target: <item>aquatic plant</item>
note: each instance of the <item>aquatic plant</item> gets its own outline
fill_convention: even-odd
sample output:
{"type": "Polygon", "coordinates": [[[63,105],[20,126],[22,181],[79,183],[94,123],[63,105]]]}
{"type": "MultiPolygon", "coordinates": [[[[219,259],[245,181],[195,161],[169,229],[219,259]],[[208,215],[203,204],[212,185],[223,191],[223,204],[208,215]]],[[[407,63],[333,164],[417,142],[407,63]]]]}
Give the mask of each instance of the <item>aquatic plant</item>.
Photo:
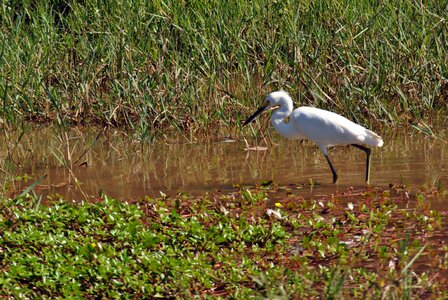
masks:
{"type": "Polygon", "coordinates": [[[262,187],[258,189],[241,187],[239,191],[226,195],[164,197],[156,199],[146,198],[130,203],[119,202],[105,196],[96,203],[71,203],[50,197],[41,203],[35,198],[23,195],[14,199],[0,199],[0,296],[19,298],[92,297],[122,298],[175,297],[236,298],[259,297],[292,299],[315,296],[361,298],[395,298],[446,297],[446,274],[447,266],[446,247],[431,238],[443,230],[442,215],[420,205],[406,211],[397,207],[405,194],[398,187],[385,191],[375,189],[360,191],[350,190],[318,200],[306,200],[295,197],[293,191],[280,202],[270,204],[269,199],[275,188],[262,187]],[[275,210],[279,215],[268,214],[267,209],[275,210]],[[359,200],[348,205],[346,199],[359,200]]]}
{"type": "Polygon", "coordinates": [[[98,124],[128,129],[141,139],[151,138],[158,133],[173,130],[191,134],[203,133],[212,128],[219,128],[233,135],[242,120],[266,93],[279,88],[286,88],[300,104],[310,104],[340,113],[352,120],[370,126],[417,124],[419,120],[431,121],[435,112],[445,109],[448,90],[447,73],[447,8],[443,1],[356,1],[268,1],[264,0],[223,3],[219,1],[116,1],[109,3],[93,0],[81,1],[37,1],[7,2],[0,7],[0,125],[15,128],[26,122],[67,124],[98,124]]]}

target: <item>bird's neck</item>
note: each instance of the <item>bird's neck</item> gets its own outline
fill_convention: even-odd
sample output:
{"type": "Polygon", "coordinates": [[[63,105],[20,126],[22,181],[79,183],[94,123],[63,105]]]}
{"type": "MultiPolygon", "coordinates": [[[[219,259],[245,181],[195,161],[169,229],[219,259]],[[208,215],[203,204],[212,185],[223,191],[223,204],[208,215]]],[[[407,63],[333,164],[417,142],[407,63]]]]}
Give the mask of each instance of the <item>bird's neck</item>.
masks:
{"type": "Polygon", "coordinates": [[[280,106],[272,115],[272,124],[279,134],[287,138],[294,138],[297,134],[292,124],[289,119],[290,114],[293,110],[293,101],[289,98],[282,98],[280,106]]]}

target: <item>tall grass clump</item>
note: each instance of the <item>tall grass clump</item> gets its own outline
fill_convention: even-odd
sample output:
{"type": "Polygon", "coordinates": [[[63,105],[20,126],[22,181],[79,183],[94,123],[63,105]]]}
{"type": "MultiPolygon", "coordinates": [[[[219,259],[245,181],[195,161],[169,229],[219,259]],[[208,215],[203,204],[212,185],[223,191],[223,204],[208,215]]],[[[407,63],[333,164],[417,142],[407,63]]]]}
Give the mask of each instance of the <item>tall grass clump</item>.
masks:
{"type": "Polygon", "coordinates": [[[51,1],[5,1],[0,8],[0,115],[3,126],[17,127],[22,121],[55,122],[66,124],[99,124],[125,128],[143,137],[171,129],[193,133],[216,127],[233,131],[255,103],[269,91],[279,88],[287,89],[299,103],[331,109],[359,122],[370,125],[399,124],[430,118],[432,112],[445,110],[448,95],[447,66],[448,4],[444,1],[313,1],[233,1],[229,3],[218,1],[138,1],[59,0],[51,1]]]}

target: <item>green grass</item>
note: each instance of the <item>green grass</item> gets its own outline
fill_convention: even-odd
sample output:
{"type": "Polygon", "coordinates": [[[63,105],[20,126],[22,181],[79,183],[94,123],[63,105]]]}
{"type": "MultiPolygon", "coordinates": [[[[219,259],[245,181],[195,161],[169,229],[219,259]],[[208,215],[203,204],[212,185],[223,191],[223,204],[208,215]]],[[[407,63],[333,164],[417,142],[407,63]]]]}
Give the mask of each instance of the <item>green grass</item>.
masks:
{"type": "Polygon", "coordinates": [[[370,299],[387,298],[446,298],[446,277],[440,276],[448,267],[445,246],[432,239],[432,235],[443,229],[441,213],[424,208],[426,194],[421,191],[419,205],[413,209],[401,210],[395,204],[405,200],[404,191],[392,189],[388,191],[370,190],[351,196],[362,201],[347,206],[347,194],[336,194],[327,201],[306,201],[290,196],[274,206],[282,218],[267,214],[266,205],[274,188],[244,189],[228,195],[217,195],[193,198],[181,195],[175,198],[144,199],[131,203],[124,203],[105,197],[97,203],[83,203],[73,204],[53,198],[42,202],[31,197],[22,196],[16,199],[2,199],[0,203],[0,296],[20,298],[91,297],[124,298],[220,298],[271,298],[285,299],[309,297],[370,299]],[[426,267],[417,271],[422,258],[426,267]]]}
{"type": "Polygon", "coordinates": [[[397,205],[409,201],[407,191],[399,189],[363,191],[350,206],[345,195],[335,195],[323,201],[285,197],[279,207],[273,207],[283,218],[266,214],[271,191],[267,188],[242,190],[230,195],[144,199],[128,204],[105,197],[97,202],[72,204],[57,197],[45,199],[23,193],[13,200],[5,196],[17,181],[27,181],[20,167],[22,157],[37,157],[20,145],[30,123],[51,124],[58,139],[42,161],[55,160],[69,172],[78,159],[72,152],[81,149],[81,158],[98,139],[81,139],[73,145],[66,127],[74,125],[94,125],[116,127],[137,139],[146,140],[174,131],[193,137],[197,135],[211,135],[218,130],[228,135],[237,135],[241,123],[268,92],[282,87],[291,93],[297,105],[312,105],[333,110],[369,127],[404,126],[410,122],[421,131],[432,134],[430,123],[447,109],[448,89],[447,27],[448,5],[446,1],[297,1],[147,1],[11,1],[0,5],[0,123],[5,139],[6,155],[0,164],[2,180],[0,202],[0,297],[31,298],[79,297],[146,298],[291,298],[317,297],[334,298],[446,298],[447,248],[436,236],[446,229],[445,216],[426,207],[427,198],[444,191],[419,191],[413,202],[417,207],[400,210],[397,205]]]}
{"type": "Polygon", "coordinates": [[[445,111],[448,94],[447,69],[447,1],[441,1],[382,1],[233,1],[229,4],[219,1],[94,1],[39,1],[7,1],[0,7],[0,122],[9,129],[29,121],[62,124],[99,124],[128,129],[141,139],[153,138],[157,133],[175,130],[189,134],[199,134],[215,128],[234,134],[240,123],[268,92],[280,88],[288,90],[296,100],[296,104],[313,105],[333,110],[370,127],[431,120],[434,112],[445,111]]]}

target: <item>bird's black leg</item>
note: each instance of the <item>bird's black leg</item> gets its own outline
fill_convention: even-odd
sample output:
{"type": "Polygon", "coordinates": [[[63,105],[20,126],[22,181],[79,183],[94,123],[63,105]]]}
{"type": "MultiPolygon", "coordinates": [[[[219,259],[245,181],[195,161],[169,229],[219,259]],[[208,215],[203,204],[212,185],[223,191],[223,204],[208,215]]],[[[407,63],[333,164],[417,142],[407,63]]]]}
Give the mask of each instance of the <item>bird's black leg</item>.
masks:
{"type": "Polygon", "coordinates": [[[370,161],[371,149],[361,145],[356,144],[352,144],[352,146],[353,146],[364,151],[365,151],[367,157],[366,160],[366,183],[369,184],[370,176],[370,161]]]}
{"type": "Polygon", "coordinates": [[[327,154],[324,154],[325,157],[329,165],[333,175],[333,183],[336,183],[338,178],[338,176],[330,160],[330,159],[327,154]]]}

